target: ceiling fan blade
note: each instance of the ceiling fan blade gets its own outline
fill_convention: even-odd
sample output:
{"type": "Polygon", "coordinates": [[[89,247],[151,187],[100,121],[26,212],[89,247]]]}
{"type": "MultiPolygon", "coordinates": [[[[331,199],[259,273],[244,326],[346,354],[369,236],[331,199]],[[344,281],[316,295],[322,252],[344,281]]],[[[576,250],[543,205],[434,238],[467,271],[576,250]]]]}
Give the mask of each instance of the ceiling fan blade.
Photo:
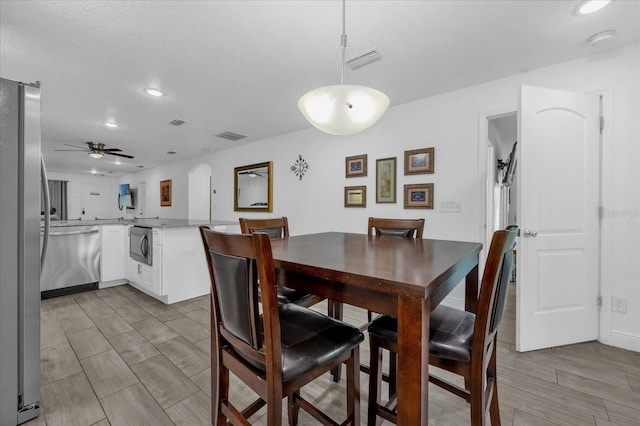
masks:
{"type": "Polygon", "coordinates": [[[133,159],[134,157],[134,156],[123,154],[119,154],[117,153],[107,152],[105,150],[104,154],[109,155],[118,156],[133,159]]]}
{"type": "Polygon", "coordinates": [[[111,152],[121,152],[122,150],[118,148],[110,148],[108,149],[103,149],[102,151],[106,152],[104,153],[111,152]]]}
{"type": "Polygon", "coordinates": [[[85,151],[89,151],[90,150],[86,147],[82,147],[69,144],[63,144],[63,145],[72,147],[80,149],[85,151]]]}

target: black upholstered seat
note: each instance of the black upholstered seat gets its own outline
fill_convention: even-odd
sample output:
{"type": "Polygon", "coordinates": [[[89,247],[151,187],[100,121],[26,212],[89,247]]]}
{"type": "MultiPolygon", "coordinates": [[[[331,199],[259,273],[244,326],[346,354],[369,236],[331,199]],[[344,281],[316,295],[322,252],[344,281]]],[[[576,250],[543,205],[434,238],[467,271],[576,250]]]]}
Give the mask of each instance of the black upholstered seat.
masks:
{"type": "MultiPolygon", "coordinates": [[[[430,333],[429,350],[431,354],[441,358],[464,362],[470,362],[475,318],[474,314],[443,305],[439,305],[430,315],[430,333]]],[[[371,322],[368,329],[369,333],[387,340],[397,341],[397,320],[389,316],[381,316],[371,322]]]]}
{"type": "Polygon", "coordinates": [[[246,235],[219,233],[202,226],[200,230],[205,250],[211,283],[212,310],[211,315],[212,424],[225,424],[227,418],[234,424],[249,424],[248,419],[266,404],[267,408],[267,425],[278,425],[282,423],[282,398],[288,398],[289,425],[297,425],[298,411],[302,408],[325,425],[359,425],[359,345],[364,339],[363,334],[356,328],[305,307],[293,303],[279,304],[270,237],[265,233],[246,235]],[[323,374],[336,368],[343,363],[347,364],[346,421],[339,423],[332,420],[300,395],[300,388],[323,374]],[[261,397],[241,412],[229,400],[229,372],[233,373],[261,397]],[[258,297],[258,285],[262,291],[258,297]]]}
{"type": "MultiPolygon", "coordinates": [[[[295,304],[286,304],[279,307],[281,335],[283,380],[287,381],[293,378],[307,373],[324,364],[328,363],[359,345],[364,339],[363,334],[353,327],[322,314],[295,304]]],[[[262,371],[266,370],[266,365],[248,357],[245,359],[262,371]]]]}

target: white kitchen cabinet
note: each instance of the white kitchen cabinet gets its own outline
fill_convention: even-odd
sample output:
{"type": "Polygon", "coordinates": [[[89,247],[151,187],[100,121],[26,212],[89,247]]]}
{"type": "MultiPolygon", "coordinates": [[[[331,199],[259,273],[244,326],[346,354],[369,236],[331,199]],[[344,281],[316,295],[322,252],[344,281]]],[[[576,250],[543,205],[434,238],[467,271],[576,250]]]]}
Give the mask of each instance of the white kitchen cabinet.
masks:
{"type": "MultiPolygon", "coordinates": [[[[175,227],[153,228],[153,242],[152,267],[129,258],[129,270],[128,279],[133,286],[163,302],[169,304],[204,295],[209,294],[210,290],[210,279],[205,254],[198,226],[187,226],[185,227],[175,227]]],[[[218,224],[214,229],[225,232],[226,227],[218,224]]]]}
{"type": "Polygon", "coordinates": [[[163,286],[167,299],[166,303],[172,303],[208,294],[210,290],[210,279],[202,241],[198,227],[180,227],[178,228],[163,228],[163,262],[162,266],[163,286]]]}
{"type": "Polygon", "coordinates": [[[162,284],[162,232],[160,228],[154,228],[152,236],[153,245],[152,246],[152,265],[140,262],[129,257],[128,262],[129,265],[127,278],[133,286],[158,299],[166,303],[166,299],[162,284]]]}
{"type": "Polygon", "coordinates": [[[105,287],[102,283],[110,283],[116,281],[122,281],[114,284],[120,284],[126,280],[127,276],[127,225],[102,225],[101,230],[100,276],[101,287],[105,287]]]}

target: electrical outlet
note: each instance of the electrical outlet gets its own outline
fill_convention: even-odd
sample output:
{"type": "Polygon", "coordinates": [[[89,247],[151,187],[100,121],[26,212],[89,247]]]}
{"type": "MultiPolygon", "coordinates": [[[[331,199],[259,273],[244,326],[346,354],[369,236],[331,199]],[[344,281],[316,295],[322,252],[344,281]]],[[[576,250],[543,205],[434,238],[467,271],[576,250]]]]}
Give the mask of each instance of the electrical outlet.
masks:
{"type": "Polygon", "coordinates": [[[627,297],[612,296],[612,304],[611,308],[613,312],[626,313],[627,311],[627,297]]]}

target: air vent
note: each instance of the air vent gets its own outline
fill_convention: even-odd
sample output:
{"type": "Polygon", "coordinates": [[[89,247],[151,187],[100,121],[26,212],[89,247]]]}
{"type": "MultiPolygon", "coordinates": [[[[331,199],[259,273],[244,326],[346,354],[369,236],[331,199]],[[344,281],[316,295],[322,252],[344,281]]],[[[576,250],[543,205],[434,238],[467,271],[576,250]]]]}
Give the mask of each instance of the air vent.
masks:
{"type": "Polygon", "coordinates": [[[170,120],[169,124],[175,126],[180,126],[186,123],[185,122],[184,120],[176,119],[175,119],[171,121],[170,120]]]}
{"type": "Polygon", "coordinates": [[[352,57],[345,62],[348,67],[353,70],[357,69],[369,64],[377,61],[381,59],[381,56],[375,47],[352,57]]]}
{"type": "Polygon", "coordinates": [[[217,137],[230,140],[235,141],[246,138],[247,136],[227,131],[225,131],[215,135],[217,137]]]}

